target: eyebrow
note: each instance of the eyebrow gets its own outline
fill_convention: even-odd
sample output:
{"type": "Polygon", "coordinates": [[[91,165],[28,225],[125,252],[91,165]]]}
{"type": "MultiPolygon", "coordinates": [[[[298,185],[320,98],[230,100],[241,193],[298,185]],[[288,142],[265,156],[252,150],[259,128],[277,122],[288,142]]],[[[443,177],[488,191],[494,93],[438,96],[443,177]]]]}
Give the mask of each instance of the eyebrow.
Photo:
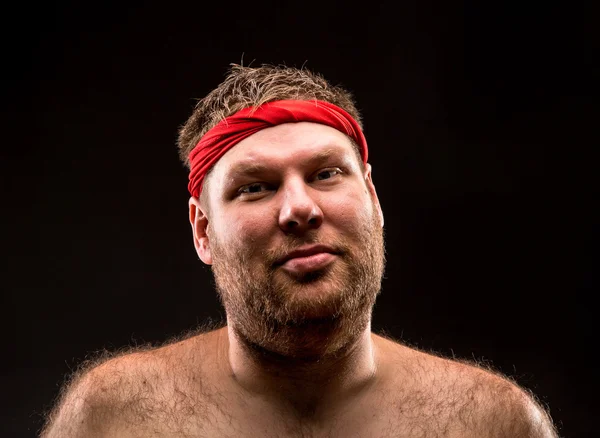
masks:
{"type": "MultiPolygon", "coordinates": [[[[261,163],[253,160],[239,162],[232,166],[232,167],[227,174],[228,179],[245,176],[254,176],[268,172],[270,168],[261,163]]],[[[319,151],[312,155],[307,161],[308,163],[317,164],[325,162],[334,156],[341,156],[343,152],[339,148],[333,147],[329,147],[319,151]]]]}

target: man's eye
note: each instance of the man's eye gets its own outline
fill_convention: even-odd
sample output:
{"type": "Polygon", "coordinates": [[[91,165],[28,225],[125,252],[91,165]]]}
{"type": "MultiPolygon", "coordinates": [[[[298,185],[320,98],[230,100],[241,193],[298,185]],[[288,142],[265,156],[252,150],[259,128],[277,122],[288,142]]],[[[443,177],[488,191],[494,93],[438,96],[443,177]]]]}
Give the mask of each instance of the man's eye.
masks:
{"type": "Polygon", "coordinates": [[[337,168],[331,168],[333,169],[328,169],[321,171],[316,175],[316,179],[318,180],[322,180],[329,179],[335,176],[336,175],[341,173],[341,170],[337,168]]]}
{"type": "Polygon", "coordinates": [[[267,189],[267,185],[264,183],[254,183],[242,187],[238,190],[238,194],[250,194],[259,193],[267,189]]]}

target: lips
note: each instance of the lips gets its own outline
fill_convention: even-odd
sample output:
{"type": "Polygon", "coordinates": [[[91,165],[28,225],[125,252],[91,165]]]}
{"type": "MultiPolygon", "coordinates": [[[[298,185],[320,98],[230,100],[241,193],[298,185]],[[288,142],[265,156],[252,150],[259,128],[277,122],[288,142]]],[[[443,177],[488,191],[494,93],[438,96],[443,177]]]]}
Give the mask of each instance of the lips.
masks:
{"type": "Polygon", "coordinates": [[[336,251],[333,250],[333,248],[323,245],[313,245],[311,246],[302,247],[291,252],[277,261],[275,264],[276,266],[280,266],[284,264],[290,260],[297,258],[304,258],[323,253],[336,254],[336,251]]]}
{"type": "Polygon", "coordinates": [[[313,271],[324,268],[333,262],[337,256],[335,251],[330,247],[322,245],[314,245],[312,246],[302,247],[287,254],[287,255],[276,262],[275,266],[280,266],[285,270],[294,274],[300,274],[313,271]]]}

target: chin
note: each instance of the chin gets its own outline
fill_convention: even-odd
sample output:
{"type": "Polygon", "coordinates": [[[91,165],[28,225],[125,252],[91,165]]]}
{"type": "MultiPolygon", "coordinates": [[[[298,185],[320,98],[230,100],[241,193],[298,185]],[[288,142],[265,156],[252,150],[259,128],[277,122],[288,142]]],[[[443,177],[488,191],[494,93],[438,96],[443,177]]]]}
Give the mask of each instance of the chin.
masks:
{"type": "Polygon", "coordinates": [[[346,299],[344,281],[334,280],[336,273],[332,272],[315,271],[298,278],[288,278],[276,285],[281,294],[284,310],[288,320],[298,323],[304,322],[309,323],[313,320],[317,324],[335,320],[343,316],[343,306],[346,299]]]}

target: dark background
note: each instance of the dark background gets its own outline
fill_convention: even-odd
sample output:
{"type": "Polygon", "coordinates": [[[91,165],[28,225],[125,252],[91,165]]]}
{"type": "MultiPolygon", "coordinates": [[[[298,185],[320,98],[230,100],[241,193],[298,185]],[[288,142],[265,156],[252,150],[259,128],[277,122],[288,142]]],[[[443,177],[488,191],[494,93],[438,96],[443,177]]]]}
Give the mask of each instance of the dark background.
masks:
{"type": "Polygon", "coordinates": [[[535,393],[549,408],[564,437],[590,437],[598,406],[595,396],[592,329],[595,316],[593,296],[598,290],[598,222],[595,191],[598,106],[595,11],[567,2],[451,2],[415,1],[395,4],[220,2],[211,6],[170,2],[133,2],[117,7],[91,3],[25,4],[4,9],[2,20],[2,105],[3,143],[1,147],[2,319],[4,342],[2,366],[2,437],[35,437],[64,377],[91,352],[147,342],[157,343],[223,314],[213,289],[210,272],[195,256],[187,216],[187,172],[178,160],[175,144],[178,128],[191,113],[194,103],[222,80],[230,63],[302,65],[353,91],[364,117],[375,181],[386,219],[388,269],[374,315],[373,327],[420,348],[487,362],[535,393]]]}

